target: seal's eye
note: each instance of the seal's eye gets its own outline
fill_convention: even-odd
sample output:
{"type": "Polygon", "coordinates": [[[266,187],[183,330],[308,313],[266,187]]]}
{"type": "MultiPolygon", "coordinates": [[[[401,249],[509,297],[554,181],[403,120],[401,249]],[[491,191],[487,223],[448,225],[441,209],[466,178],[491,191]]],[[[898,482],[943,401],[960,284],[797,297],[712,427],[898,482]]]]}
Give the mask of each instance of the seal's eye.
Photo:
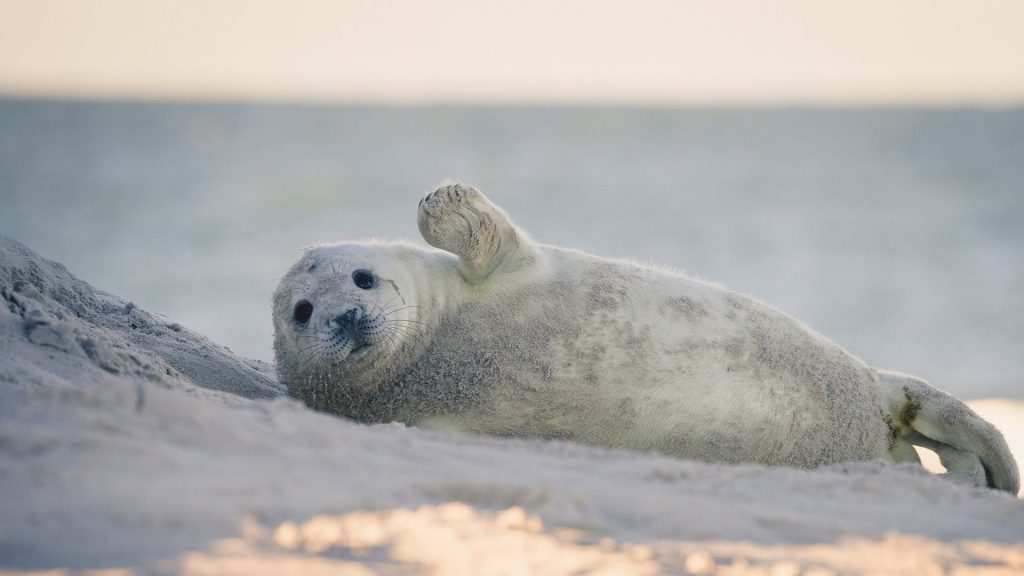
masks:
{"type": "Polygon", "coordinates": [[[376,280],[372,273],[364,269],[360,269],[353,272],[352,277],[355,285],[362,289],[367,290],[374,288],[376,285],[376,280]]]}
{"type": "Polygon", "coordinates": [[[308,300],[300,300],[295,306],[293,314],[294,319],[298,322],[304,324],[310,319],[313,311],[313,306],[308,300]]]}

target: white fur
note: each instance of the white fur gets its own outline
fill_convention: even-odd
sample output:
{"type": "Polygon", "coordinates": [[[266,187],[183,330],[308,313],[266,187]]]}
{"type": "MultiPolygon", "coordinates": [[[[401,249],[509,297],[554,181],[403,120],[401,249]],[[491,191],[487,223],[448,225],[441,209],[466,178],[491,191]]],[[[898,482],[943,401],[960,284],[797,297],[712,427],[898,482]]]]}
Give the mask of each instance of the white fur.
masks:
{"type": "Polygon", "coordinates": [[[851,460],[911,461],[912,443],[927,443],[942,454],[954,480],[992,485],[1017,492],[1015,468],[998,432],[979,419],[949,419],[940,415],[967,410],[959,401],[919,381],[910,382],[883,375],[796,320],[751,298],[676,272],[535,243],[480,192],[463,184],[441,186],[420,202],[418,224],[423,237],[440,251],[399,243],[347,243],[310,249],[283,279],[275,295],[275,344],[279,373],[291,394],[318,408],[368,422],[399,421],[494,435],[556,438],[705,460],[808,466],[851,460]],[[349,276],[357,269],[369,269],[381,281],[370,291],[354,286],[349,276]],[[355,308],[364,323],[339,336],[338,315],[355,308]],[[293,319],[295,304],[304,298],[314,304],[314,315],[304,326],[293,319]]]}

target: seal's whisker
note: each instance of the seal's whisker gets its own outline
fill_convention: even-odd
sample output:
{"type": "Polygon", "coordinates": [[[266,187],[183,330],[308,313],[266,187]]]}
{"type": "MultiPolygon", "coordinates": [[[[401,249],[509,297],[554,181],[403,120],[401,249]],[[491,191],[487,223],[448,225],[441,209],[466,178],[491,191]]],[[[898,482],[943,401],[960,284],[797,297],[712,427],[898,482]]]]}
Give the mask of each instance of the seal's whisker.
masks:
{"type": "Polygon", "coordinates": [[[385,333],[385,344],[397,344],[397,337],[396,339],[397,332],[393,328],[385,329],[384,335],[385,333]]]}
{"type": "Polygon", "coordinates": [[[395,350],[396,352],[401,342],[399,336],[406,338],[413,341],[420,342],[418,335],[410,334],[404,334],[396,332],[392,332],[387,335],[387,339],[392,339],[395,344],[395,350]]]}
{"type": "Polygon", "coordinates": [[[394,336],[391,334],[386,334],[384,343],[385,353],[390,356],[397,350],[397,345],[394,336]]]}
{"type": "Polygon", "coordinates": [[[381,323],[381,327],[385,329],[400,329],[416,333],[425,333],[429,327],[428,325],[410,324],[389,320],[381,323]]]}
{"type": "MultiPolygon", "coordinates": [[[[383,312],[393,301],[401,296],[399,295],[394,295],[390,300],[380,307],[380,309],[386,316],[387,312],[383,312]]],[[[379,296],[378,299],[379,301],[379,296]]]]}
{"type": "Polygon", "coordinates": [[[425,336],[424,332],[415,329],[411,327],[403,326],[397,326],[392,326],[387,328],[391,331],[388,333],[407,335],[411,337],[420,338],[425,336]]]}
{"type": "Polygon", "coordinates": [[[302,353],[308,350],[317,346],[321,345],[320,341],[315,342],[315,343],[305,347],[305,348],[299,350],[298,353],[302,353]]]}
{"type": "Polygon", "coordinates": [[[414,324],[428,328],[432,327],[431,325],[426,323],[414,320],[404,319],[389,319],[391,318],[385,320],[385,323],[393,323],[402,322],[412,324],[414,324]]]}
{"type": "Polygon", "coordinates": [[[397,326],[393,326],[388,329],[387,335],[394,337],[394,336],[401,335],[408,337],[417,341],[422,341],[423,335],[419,333],[411,331],[403,327],[397,326]]]}
{"type": "Polygon", "coordinates": [[[396,333],[394,330],[389,328],[390,329],[385,329],[384,334],[384,344],[386,345],[392,343],[395,337],[396,333]]]}
{"type": "MultiPolygon", "coordinates": [[[[371,307],[370,315],[375,315],[378,310],[384,308],[388,305],[387,303],[379,309],[378,306],[380,300],[383,296],[383,292],[379,292],[377,297],[374,303],[371,307]]],[[[394,298],[388,302],[394,301],[394,298]]]]}
{"type": "MultiPolygon", "coordinates": [[[[398,351],[401,345],[401,341],[399,337],[399,332],[393,327],[386,333],[386,337],[389,343],[390,350],[392,354],[398,351]]],[[[407,337],[411,338],[415,341],[420,341],[419,335],[413,334],[408,334],[407,337]]]]}
{"type": "Polygon", "coordinates": [[[414,308],[418,308],[418,306],[406,306],[392,310],[386,311],[384,314],[389,315],[402,310],[410,309],[414,308]]]}
{"type": "Polygon", "coordinates": [[[311,360],[318,360],[313,366],[314,367],[318,366],[322,358],[323,346],[319,346],[319,347],[311,352],[305,361],[301,365],[299,370],[302,371],[311,360]]]}
{"type": "Polygon", "coordinates": [[[418,321],[403,319],[396,319],[388,318],[381,321],[381,324],[386,325],[400,325],[412,328],[431,328],[432,326],[426,323],[418,321]]]}
{"type": "Polygon", "coordinates": [[[323,346],[323,342],[318,340],[312,344],[300,350],[299,349],[299,353],[302,353],[307,351],[311,349],[323,346]]]}
{"type": "Polygon", "coordinates": [[[388,310],[387,313],[391,313],[408,308],[417,308],[420,306],[414,305],[405,305],[399,308],[388,310]]]}

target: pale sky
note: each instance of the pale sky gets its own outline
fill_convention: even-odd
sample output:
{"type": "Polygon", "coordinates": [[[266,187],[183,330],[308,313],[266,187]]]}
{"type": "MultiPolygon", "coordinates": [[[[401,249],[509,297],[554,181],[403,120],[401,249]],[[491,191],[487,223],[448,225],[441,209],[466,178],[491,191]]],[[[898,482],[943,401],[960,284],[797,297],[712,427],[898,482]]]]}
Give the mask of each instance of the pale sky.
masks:
{"type": "Polygon", "coordinates": [[[183,98],[345,102],[430,103],[582,103],[656,105],[724,104],[729,105],[828,104],[1024,105],[1024,0],[874,0],[650,1],[604,2],[596,0],[438,1],[116,0],[0,0],[0,95],[120,98],[183,98]]]}

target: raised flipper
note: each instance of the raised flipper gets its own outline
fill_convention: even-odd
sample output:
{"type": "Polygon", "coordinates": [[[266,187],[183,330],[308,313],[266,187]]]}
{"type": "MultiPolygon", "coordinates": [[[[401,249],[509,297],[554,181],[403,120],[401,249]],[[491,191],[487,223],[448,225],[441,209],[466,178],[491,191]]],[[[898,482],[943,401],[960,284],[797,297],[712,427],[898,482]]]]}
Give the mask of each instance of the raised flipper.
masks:
{"type": "Polygon", "coordinates": [[[523,231],[513,224],[505,212],[492,203],[474,187],[459,183],[454,183],[441,186],[420,200],[417,222],[422,236],[431,245],[459,256],[459,269],[466,280],[472,283],[480,282],[497,272],[518,270],[535,262],[537,257],[531,241],[523,231]]]}

